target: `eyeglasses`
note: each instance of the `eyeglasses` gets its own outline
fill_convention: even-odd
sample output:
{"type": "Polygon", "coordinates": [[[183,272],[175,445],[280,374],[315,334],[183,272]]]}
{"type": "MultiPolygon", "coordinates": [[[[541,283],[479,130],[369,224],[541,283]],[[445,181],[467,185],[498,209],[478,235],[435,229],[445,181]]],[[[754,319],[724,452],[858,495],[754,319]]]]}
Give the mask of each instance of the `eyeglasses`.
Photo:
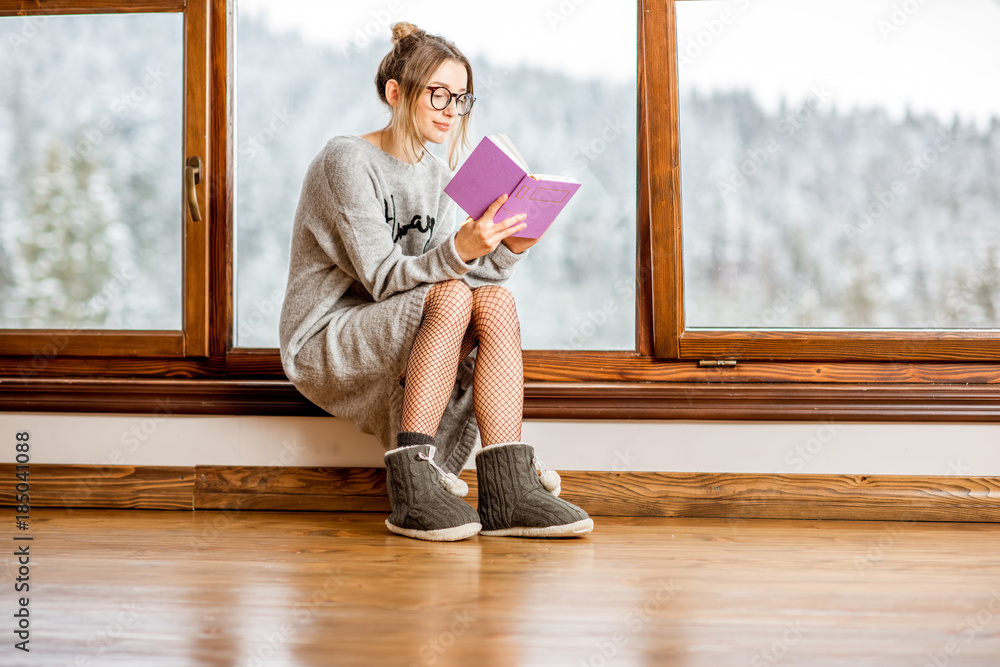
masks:
{"type": "Polygon", "coordinates": [[[476,98],[468,93],[460,94],[455,94],[445,87],[441,86],[428,86],[427,89],[431,91],[431,104],[434,109],[439,110],[445,110],[451,102],[452,98],[456,98],[456,107],[459,115],[464,116],[468,114],[472,108],[476,98]]]}

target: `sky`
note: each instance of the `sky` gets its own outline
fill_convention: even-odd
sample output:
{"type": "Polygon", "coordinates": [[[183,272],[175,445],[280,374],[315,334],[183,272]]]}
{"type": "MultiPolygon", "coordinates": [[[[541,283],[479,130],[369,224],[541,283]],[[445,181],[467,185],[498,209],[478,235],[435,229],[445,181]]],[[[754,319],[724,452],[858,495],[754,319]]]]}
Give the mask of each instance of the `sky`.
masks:
{"type": "Polygon", "coordinates": [[[237,11],[266,15],[269,23],[277,29],[298,31],[309,41],[343,47],[353,42],[363,45],[365,39],[374,36],[388,44],[392,22],[406,21],[453,41],[470,59],[481,54],[496,63],[512,65],[526,64],[566,72],[579,77],[598,77],[619,81],[635,80],[637,68],[637,0],[508,0],[504,2],[417,0],[355,0],[350,2],[323,0],[237,0],[237,11]]]}
{"type": "MultiPolygon", "coordinates": [[[[679,0],[676,4],[681,87],[703,90],[749,88],[766,109],[776,109],[783,94],[792,107],[810,98],[818,85],[838,110],[881,105],[895,118],[902,117],[908,103],[915,113],[931,112],[948,121],[955,114],[984,128],[992,115],[1000,114],[1000,0],[679,0]]],[[[402,19],[454,41],[469,57],[481,55],[501,64],[542,67],[582,77],[598,77],[619,81],[636,80],[636,0],[508,0],[504,3],[425,0],[357,0],[349,2],[322,0],[238,0],[238,11],[265,15],[274,29],[299,31],[306,40],[342,48],[365,44],[373,35],[387,42],[391,24],[402,19]]]]}
{"type": "Polygon", "coordinates": [[[783,93],[792,105],[807,99],[813,86],[824,84],[838,110],[846,111],[855,106],[884,105],[893,117],[902,117],[908,101],[915,113],[929,111],[949,121],[954,113],[985,128],[989,117],[1000,113],[1000,0],[703,0],[677,2],[679,52],[699,54],[681,66],[679,77],[681,87],[713,88],[750,87],[764,106],[772,110],[783,93]],[[720,27],[722,11],[729,10],[729,22],[720,27]],[[698,53],[699,41],[707,45],[698,53]]]}

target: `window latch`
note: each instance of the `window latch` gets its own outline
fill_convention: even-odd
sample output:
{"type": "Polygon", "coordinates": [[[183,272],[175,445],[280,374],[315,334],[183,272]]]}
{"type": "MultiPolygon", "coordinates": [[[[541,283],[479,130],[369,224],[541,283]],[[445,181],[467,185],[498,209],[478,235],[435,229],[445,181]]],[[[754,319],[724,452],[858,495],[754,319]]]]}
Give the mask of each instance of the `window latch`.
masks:
{"type": "Polygon", "coordinates": [[[700,360],[698,365],[702,368],[715,367],[735,367],[737,364],[737,360],[700,360]]]}
{"type": "Polygon", "coordinates": [[[200,211],[195,187],[201,180],[202,164],[201,159],[197,156],[192,156],[187,161],[185,168],[185,179],[189,211],[193,221],[200,222],[202,218],[200,211]]]}

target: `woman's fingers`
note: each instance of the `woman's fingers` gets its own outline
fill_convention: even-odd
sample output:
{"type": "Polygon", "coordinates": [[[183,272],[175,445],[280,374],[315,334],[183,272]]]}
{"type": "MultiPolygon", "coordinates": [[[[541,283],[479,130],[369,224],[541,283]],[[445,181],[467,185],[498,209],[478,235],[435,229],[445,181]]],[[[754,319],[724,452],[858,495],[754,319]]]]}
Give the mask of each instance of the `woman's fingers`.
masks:
{"type": "Polygon", "coordinates": [[[510,235],[526,228],[527,224],[523,222],[528,215],[523,213],[512,216],[501,223],[503,230],[502,238],[505,238],[510,235]]]}
{"type": "Polygon", "coordinates": [[[527,227],[527,223],[522,224],[527,214],[517,214],[499,222],[491,223],[485,233],[487,241],[491,248],[495,248],[501,240],[527,227]]]}
{"type": "Polygon", "coordinates": [[[476,223],[477,230],[483,243],[492,251],[503,239],[526,228],[527,224],[522,222],[527,218],[526,214],[517,214],[507,218],[501,222],[495,222],[494,217],[508,198],[507,194],[502,195],[489,206],[483,215],[476,223]]]}
{"type": "Polygon", "coordinates": [[[503,194],[494,201],[488,208],[484,217],[492,218],[497,212],[505,201],[507,200],[508,196],[507,194],[503,194]]]}

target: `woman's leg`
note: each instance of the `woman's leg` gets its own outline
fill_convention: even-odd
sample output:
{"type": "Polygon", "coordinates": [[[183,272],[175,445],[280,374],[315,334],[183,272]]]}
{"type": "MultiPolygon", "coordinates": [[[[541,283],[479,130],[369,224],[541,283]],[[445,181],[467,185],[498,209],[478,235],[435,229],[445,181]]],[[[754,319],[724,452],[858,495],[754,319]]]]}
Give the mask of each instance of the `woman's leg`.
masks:
{"type": "Polygon", "coordinates": [[[519,325],[513,295],[503,287],[488,285],[472,290],[472,330],[479,347],[474,376],[474,405],[484,447],[476,455],[478,498],[477,512],[481,526],[481,534],[489,536],[564,537],[585,535],[593,530],[593,521],[584,510],[558,497],[560,481],[556,471],[543,471],[532,446],[520,441],[523,406],[523,367],[519,325]]]}
{"type": "Polygon", "coordinates": [[[426,296],[422,322],[414,341],[406,367],[400,431],[435,435],[454,386],[458,364],[464,357],[459,356],[464,334],[469,327],[471,314],[472,294],[467,284],[457,280],[449,280],[432,286],[426,296]]]}
{"type": "Polygon", "coordinates": [[[385,453],[386,485],[392,510],[386,521],[388,530],[408,537],[432,541],[454,541],[473,536],[481,529],[478,512],[460,498],[469,491],[464,483],[446,474],[433,460],[435,440],[441,417],[454,388],[462,339],[471,317],[471,291],[465,283],[453,280],[431,286],[425,298],[423,316],[406,365],[400,432],[397,436],[397,447],[385,453]]]}
{"type": "Polygon", "coordinates": [[[480,429],[483,446],[504,442],[520,441],[523,410],[523,366],[519,323],[512,293],[501,286],[485,285],[472,291],[472,319],[461,350],[470,349],[474,342],[478,343],[479,351],[476,359],[473,390],[474,409],[480,429]]]}

